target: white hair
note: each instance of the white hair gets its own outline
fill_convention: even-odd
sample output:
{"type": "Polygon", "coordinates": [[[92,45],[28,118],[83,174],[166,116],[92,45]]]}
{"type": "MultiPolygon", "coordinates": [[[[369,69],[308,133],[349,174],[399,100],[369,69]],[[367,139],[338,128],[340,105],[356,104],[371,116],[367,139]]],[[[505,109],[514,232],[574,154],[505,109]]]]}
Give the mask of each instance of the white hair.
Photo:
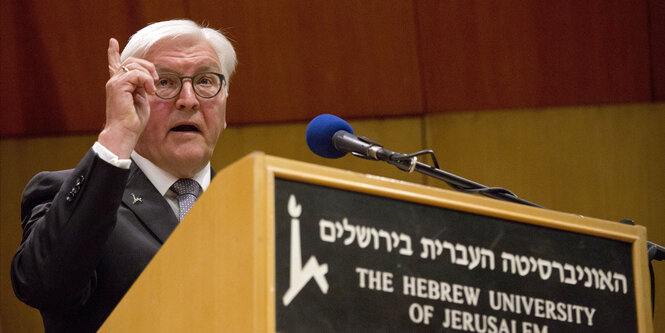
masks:
{"type": "Polygon", "coordinates": [[[174,39],[181,36],[192,36],[204,39],[211,45],[217,54],[220,62],[222,72],[227,82],[227,90],[228,88],[228,83],[237,63],[236,54],[231,42],[219,31],[211,28],[203,27],[193,21],[185,19],[178,19],[153,23],[141,29],[131,36],[121,55],[121,62],[131,57],[143,58],[154,44],[159,41],[166,38],[174,39]]]}

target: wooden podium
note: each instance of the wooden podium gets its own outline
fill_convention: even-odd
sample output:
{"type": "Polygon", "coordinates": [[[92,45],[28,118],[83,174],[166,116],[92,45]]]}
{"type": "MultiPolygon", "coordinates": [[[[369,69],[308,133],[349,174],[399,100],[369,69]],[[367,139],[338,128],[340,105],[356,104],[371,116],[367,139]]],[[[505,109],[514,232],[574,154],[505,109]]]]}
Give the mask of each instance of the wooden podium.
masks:
{"type": "Polygon", "coordinates": [[[381,332],[424,331],[550,332],[652,332],[650,285],[648,278],[645,228],[497,201],[490,199],[253,153],[219,172],[207,190],[149,264],[101,328],[102,332],[381,332]]]}

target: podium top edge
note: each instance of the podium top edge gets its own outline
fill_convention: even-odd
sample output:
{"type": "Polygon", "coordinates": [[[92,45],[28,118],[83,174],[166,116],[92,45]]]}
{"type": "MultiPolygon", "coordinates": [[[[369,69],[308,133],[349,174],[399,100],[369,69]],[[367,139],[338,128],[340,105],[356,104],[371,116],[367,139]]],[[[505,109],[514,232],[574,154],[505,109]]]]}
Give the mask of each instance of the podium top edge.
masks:
{"type": "Polygon", "coordinates": [[[254,165],[255,170],[264,170],[269,178],[280,178],[336,188],[430,205],[478,214],[518,221],[564,230],[598,236],[628,242],[643,242],[646,247],[646,228],[639,225],[628,225],[617,222],[565,212],[517,204],[484,197],[385,177],[326,166],[270,155],[260,151],[254,151],[233,163],[229,167],[239,164],[249,163],[254,165]]]}

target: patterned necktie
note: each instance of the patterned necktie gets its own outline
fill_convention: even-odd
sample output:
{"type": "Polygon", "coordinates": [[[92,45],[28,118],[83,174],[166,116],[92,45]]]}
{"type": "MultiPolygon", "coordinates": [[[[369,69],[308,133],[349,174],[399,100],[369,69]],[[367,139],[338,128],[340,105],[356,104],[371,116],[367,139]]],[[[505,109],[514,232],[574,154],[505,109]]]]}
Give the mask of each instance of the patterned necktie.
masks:
{"type": "Polygon", "coordinates": [[[199,184],[195,180],[187,178],[182,178],[175,182],[170,188],[173,192],[177,194],[177,198],[179,209],[179,221],[181,221],[191,208],[198,197],[201,194],[202,190],[199,184]]]}

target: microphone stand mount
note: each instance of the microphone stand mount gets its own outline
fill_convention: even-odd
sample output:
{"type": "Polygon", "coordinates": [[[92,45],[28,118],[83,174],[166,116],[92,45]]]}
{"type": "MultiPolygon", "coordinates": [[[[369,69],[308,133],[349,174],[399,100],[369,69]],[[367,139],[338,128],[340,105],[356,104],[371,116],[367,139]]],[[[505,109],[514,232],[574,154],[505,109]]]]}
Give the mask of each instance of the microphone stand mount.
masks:
{"type": "MultiPolygon", "coordinates": [[[[415,171],[445,182],[454,189],[461,192],[475,194],[479,194],[496,199],[535,207],[544,208],[541,206],[520,198],[512,192],[504,188],[496,187],[489,187],[445,171],[440,169],[433,150],[424,150],[410,154],[393,153],[388,158],[383,160],[403,171],[411,173],[415,171]],[[433,162],[434,166],[419,162],[417,156],[429,155],[433,162]]],[[[382,146],[375,142],[365,137],[357,137],[361,140],[372,145],[368,150],[368,155],[363,155],[362,153],[352,152],[354,156],[366,159],[375,160],[380,160],[376,153],[382,146]]]]}

